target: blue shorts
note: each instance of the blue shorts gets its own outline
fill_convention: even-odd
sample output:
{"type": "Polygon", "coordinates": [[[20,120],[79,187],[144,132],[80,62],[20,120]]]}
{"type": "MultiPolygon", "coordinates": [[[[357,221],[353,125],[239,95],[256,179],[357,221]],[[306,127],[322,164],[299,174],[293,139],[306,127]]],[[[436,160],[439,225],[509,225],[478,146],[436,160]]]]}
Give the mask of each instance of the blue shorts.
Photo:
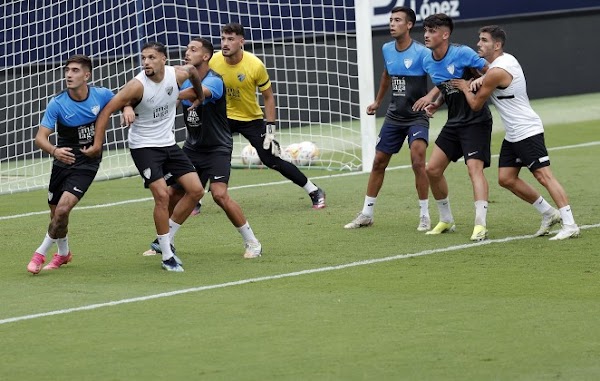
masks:
{"type": "Polygon", "coordinates": [[[382,127],[377,141],[376,150],[389,154],[394,154],[398,153],[407,137],[408,137],[409,148],[414,140],[422,138],[428,146],[429,138],[429,128],[421,125],[415,125],[404,127],[395,126],[385,122],[382,127]]]}

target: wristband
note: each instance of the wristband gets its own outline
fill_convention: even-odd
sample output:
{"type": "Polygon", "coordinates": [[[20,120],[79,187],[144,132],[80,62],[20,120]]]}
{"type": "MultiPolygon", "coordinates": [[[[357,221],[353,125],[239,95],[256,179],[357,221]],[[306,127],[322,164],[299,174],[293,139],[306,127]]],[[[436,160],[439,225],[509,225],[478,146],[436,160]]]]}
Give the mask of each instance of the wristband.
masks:
{"type": "Polygon", "coordinates": [[[55,157],[54,154],[57,148],[56,146],[55,146],[51,154],[51,156],[55,157]]]}

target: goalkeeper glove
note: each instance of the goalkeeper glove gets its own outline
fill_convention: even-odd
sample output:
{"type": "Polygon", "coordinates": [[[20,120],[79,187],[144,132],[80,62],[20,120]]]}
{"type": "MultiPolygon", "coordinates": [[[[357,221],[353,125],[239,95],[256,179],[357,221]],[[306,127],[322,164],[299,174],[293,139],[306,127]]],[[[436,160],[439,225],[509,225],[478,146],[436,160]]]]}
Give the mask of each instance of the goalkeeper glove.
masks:
{"type": "Polygon", "coordinates": [[[281,152],[280,145],[275,139],[276,126],[275,122],[266,122],[266,128],[264,136],[263,147],[266,151],[270,149],[271,153],[275,156],[280,156],[281,152]]]}

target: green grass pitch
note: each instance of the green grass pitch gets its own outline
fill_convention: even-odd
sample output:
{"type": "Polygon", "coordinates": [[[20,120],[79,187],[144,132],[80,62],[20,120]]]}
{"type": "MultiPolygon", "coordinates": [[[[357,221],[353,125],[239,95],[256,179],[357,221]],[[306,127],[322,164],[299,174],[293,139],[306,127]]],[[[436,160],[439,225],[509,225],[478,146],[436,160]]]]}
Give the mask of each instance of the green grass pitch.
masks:
{"type": "MultiPolygon", "coordinates": [[[[138,177],[96,182],[71,216],[69,238],[74,260],[59,270],[31,276],[25,266],[47,230],[48,217],[45,190],[0,196],[0,226],[3,262],[0,271],[0,380],[534,380],[600,380],[600,192],[600,150],[599,117],[567,121],[561,119],[565,114],[582,115],[564,105],[574,104],[573,98],[536,103],[536,110],[543,109],[552,170],[568,192],[576,220],[582,228],[581,238],[559,242],[530,237],[540,225],[537,211],[497,185],[497,155],[486,173],[490,185],[489,242],[470,243],[474,214],[472,192],[465,165],[461,162],[450,165],[447,175],[457,232],[433,237],[417,232],[418,204],[406,149],[394,157],[376,206],[374,227],[350,231],[342,229],[361,209],[369,174],[313,170],[305,173],[327,191],[327,209],[314,211],[306,194],[272,170],[237,169],[232,172],[231,195],[242,207],[265,251],[262,258],[244,261],[241,237],[208,194],[201,215],[189,218],[176,237],[177,252],[185,264],[185,273],[177,274],[162,271],[159,257],[142,257],[154,235],[151,198],[138,177]]],[[[497,154],[503,134],[499,128],[494,137],[492,152],[497,154]]],[[[549,198],[526,170],[521,175],[549,198]]],[[[430,195],[430,214],[437,221],[437,209],[430,195]]]]}

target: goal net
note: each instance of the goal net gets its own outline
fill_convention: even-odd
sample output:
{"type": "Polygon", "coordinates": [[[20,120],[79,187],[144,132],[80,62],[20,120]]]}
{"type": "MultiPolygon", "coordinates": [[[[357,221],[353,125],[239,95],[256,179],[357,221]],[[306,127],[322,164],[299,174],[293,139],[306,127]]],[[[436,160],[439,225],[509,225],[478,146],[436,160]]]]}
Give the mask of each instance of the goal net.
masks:
{"type": "MultiPolygon", "coordinates": [[[[1,4],[0,46],[0,193],[9,193],[47,187],[53,159],[35,146],[34,139],[45,108],[52,96],[64,88],[63,67],[67,57],[76,54],[88,54],[94,61],[92,85],[105,86],[116,92],[140,71],[140,48],[146,41],[161,41],[169,50],[168,64],[179,65],[190,38],[200,36],[210,39],[218,50],[220,46],[220,27],[229,22],[239,22],[246,27],[246,48],[263,60],[271,77],[277,105],[279,132],[277,137],[283,147],[306,141],[314,142],[321,153],[308,165],[333,170],[369,170],[374,144],[374,128],[363,116],[366,107],[365,94],[372,100],[372,58],[369,2],[364,0],[267,1],[257,0],[238,1],[224,0],[99,0],[95,1],[61,0],[41,2],[7,1],[1,4]]],[[[119,126],[119,118],[116,114],[107,130],[104,157],[96,180],[138,175],[127,148],[127,129],[119,126]]],[[[247,143],[243,137],[235,135],[233,165],[242,165],[240,154],[247,143]]],[[[175,125],[178,143],[185,139],[185,129],[180,114],[175,125]]]]}

